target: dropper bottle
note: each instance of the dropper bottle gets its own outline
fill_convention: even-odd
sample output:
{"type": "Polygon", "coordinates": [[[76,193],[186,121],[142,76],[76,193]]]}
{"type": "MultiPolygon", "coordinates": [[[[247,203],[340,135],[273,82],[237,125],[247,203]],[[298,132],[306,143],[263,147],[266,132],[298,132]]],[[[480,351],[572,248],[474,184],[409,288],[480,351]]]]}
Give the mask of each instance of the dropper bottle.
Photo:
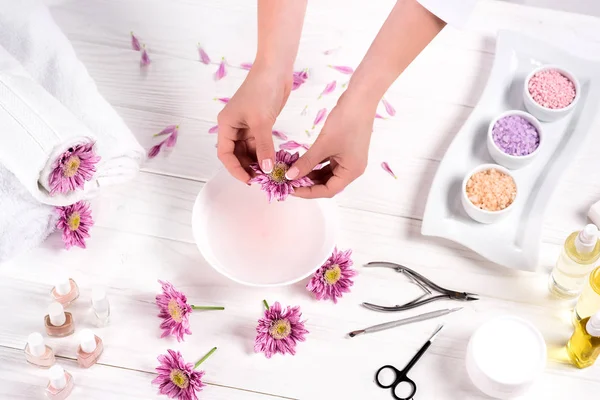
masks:
{"type": "Polygon", "coordinates": [[[580,294],[586,281],[588,275],[594,267],[596,262],[600,257],[600,243],[598,239],[599,232],[597,226],[588,223],[582,231],[578,232],[573,232],[566,240],[562,251],[550,276],[549,283],[549,291],[560,298],[575,298],[580,294]]]}
{"type": "Polygon", "coordinates": [[[598,267],[592,271],[574,310],[574,321],[575,323],[600,311],[600,267],[598,267]]]}
{"type": "Polygon", "coordinates": [[[573,364],[579,368],[585,368],[593,365],[600,354],[600,311],[592,316],[582,319],[575,324],[575,330],[567,345],[567,352],[573,364]]]}

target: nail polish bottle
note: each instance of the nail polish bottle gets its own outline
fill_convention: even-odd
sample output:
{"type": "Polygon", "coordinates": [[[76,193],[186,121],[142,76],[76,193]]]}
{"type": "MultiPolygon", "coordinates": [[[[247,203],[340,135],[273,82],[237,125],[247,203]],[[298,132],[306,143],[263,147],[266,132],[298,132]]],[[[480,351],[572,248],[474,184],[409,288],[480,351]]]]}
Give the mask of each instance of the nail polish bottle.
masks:
{"type": "Polygon", "coordinates": [[[55,358],[53,350],[49,346],[45,345],[44,340],[41,334],[37,332],[29,334],[26,346],[24,350],[27,362],[40,367],[47,368],[51,367],[55,362],[55,358]]]}
{"type": "Polygon", "coordinates": [[[95,364],[103,351],[103,344],[101,339],[88,329],[82,329],[79,335],[80,344],[77,350],[77,361],[80,367],[84,368],[88,368],[95,364]]]}
{"type": "Polygon", "coordinates": [[[48,315],[45,316],[45,325],[46,331],[49,336],[62,337],[70,335],[74,332],[74,321],[71,313],[65,312],[63,307],[61,304],[54,302],[48,307],[48,315]]]}
{"type": "Polygon", "coordinates": [[[45,391],[47,397],[51,400],[65,400],[71,393],[74,385],[72,376],[59,365],[53,365],[49,371],[49,382],[45,391]]]}
{"type": "Polygon", "coordinates": [[[92,288],[92,305],[95,315],[97,319],[97,325],[101,327],[107,325],[109,321],[110,313],[110,305],[105,290],[100,288],[92,288]]]}
{"type": "Polygon", "coordinates": [[[75,281],[67,277],[60,277],[55,286],[51,291],[51,295],[54,300],[61,304],[65,307],[67,307],[74,301],[79,297],[79,289],[75,281]]]}

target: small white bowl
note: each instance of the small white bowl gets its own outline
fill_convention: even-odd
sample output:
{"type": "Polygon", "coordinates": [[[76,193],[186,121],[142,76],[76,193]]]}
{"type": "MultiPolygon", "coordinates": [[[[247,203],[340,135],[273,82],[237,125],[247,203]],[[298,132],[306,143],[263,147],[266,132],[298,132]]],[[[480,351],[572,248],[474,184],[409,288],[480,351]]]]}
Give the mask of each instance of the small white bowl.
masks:
{"type": "Polygon", "coordinates": [[[516,169],[521,168],[529,164],[539,153],[544,141],[542,127],[539,121],[530,114],[519,110],[511,110],[501,114],[490,123],[488,131],[487,142],[487,148],[492,158],[499,164],[510,169],[516,169]],[[493,138],[493,127],[502,118],[513,115],[522,117],[533,125],[539,134],[540,142],[537,148],[530,154],[523,156],[516,156],[505,153],[495,142],[493,138]]]}
{"type": "Polygon", "coordinates": [[[467,214],[474,220],[481,223],[488,224],[494,223],[505,217],[513,208],[519,197],[519,190],[516,179],[508,169],[499,165],[493,164],[483,164],[475,168],[467,174],[463,180],[461,190],[461,202],[467,214]],[[466,192],[466,186],[471,176],[481,171],[488,170],[491,169],[495,169],[510,176],[516,184],[516,196],[512,203],[505,209],[497,211],[490,211],[478,208],[469,199],[466,192]]]}
{"type": "Polygon", "coordinates": [[[526,109],[534,116],[541,121],[552,122],[564,117],[574,109],[580,97],[580,84],[577,78],[570,72],[562,68],[555,65],[545,65],[534,70],[529,74],[525,80],[523,96],[526,109]],[[544,107],[539,104],[534,100],[529,91],[528,86],[530,79],[537,73],[545,70],[556,70],[573,82],[575,86],[576,95],[572,102],[567,107],[560,109],[552,109],[544,107]]]}
{"type": "Polygon", "coordinates": [[[467,347],[466,364],[467,372],[474,385],[484,393],[492,397],[500,399],[510,399],[524,394],[542,373],[546,365],[547,357],[547,349],[545,341],[538,329],[531,323],[521,318],[513,316],[501,316],[488,321],[478,328],[472,336],[467,347]]]}
{"type": "Polygon", "coordinates": [[[201,190],[193,207],[192,228],[196,243],[206,261],[218,272],[236,282],[250,286],[281,286],[293,284],[313,274],[330,256],[336,243],[337,227],[337,215],[334,202],[326,199],[306,200],[290,196],[285,201],[268,203],[266,194],[256,185],[248,186],[236,180],[225,170],[221,170],[201,190]]]}

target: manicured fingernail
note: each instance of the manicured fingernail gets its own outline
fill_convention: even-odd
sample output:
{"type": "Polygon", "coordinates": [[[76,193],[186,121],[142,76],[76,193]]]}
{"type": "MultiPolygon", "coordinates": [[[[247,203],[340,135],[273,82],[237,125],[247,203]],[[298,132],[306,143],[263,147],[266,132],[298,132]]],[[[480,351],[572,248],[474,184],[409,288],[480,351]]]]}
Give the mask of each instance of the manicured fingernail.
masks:
{"type": "Polygon", "coordinates": [[[295,179],[298,175],[299,174],[299,170],[296,166],[292,167],[287,171],[285,175],[286,179],[291,180],[295,179]]]}
{"type": "Polygon", "coordinates": [[[261,168],[264,173],[271,173],[273,169],[273,163],[271,159],[266,159],[261,162],[261,168]]]}

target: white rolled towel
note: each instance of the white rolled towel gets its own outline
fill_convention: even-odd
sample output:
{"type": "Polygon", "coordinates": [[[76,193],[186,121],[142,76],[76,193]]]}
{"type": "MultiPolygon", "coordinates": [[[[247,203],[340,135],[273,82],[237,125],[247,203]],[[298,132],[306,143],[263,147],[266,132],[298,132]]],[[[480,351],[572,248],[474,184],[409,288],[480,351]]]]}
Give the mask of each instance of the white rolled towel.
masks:
{"type": "Polygon", "coordinates": [[[101,187],[130,180],[136,175],[145,156],[145,152],[117,113],[100,94],[85,67],[78,59],[70,43],[55,23],[45,5],[36,0],[20,0],[17,7],[12,0],[0,0],[0,56],[0,127],[0,163],[10,170],[36,199],[43,203],[54,205],[66,205],[91,196],[101,187]],[[86,183],[83,190],[52,194],[49,177],[55,165],[56,158],[77,144],[94,143],[94,151],[101,159],[91,180],[86,183]]]}

